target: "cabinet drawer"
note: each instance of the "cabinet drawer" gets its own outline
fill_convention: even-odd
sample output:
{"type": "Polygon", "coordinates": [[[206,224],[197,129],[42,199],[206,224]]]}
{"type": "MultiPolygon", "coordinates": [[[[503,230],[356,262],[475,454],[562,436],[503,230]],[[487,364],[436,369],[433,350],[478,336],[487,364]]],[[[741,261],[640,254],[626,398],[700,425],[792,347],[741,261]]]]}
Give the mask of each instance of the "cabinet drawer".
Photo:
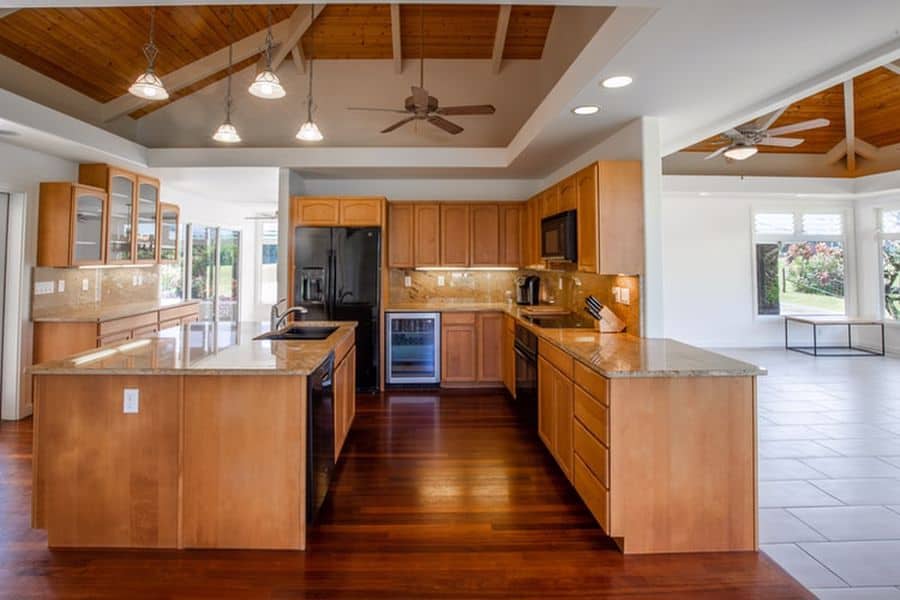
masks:
{"type": "Polygon", "coordinates": [[[605,445],[609,446],[608,431],[608,409],[602,404],[590,395],[582,388],[576,385],[574,393],[574,412],[575,416],[588,431],[595,436],[605,445]]]}
{"type": "Polygon", "coordinates": [[[99,333],[100,337],[105,337],[110,334],[137,329],[151,325],[157,325],[158,321],[158,312],[153,312],[125,318],[106,321],[99,325],[99,333]]]}
{"type": "Polygon", "coordinates": [[[572,378],[574,360],[564,351],[541,339],[539,342],[539,354],[563,373],[566,377],[572,378]]]}
{"type": "Polygon", "coordinates": [[[476,315],[472,312],[445,312],[441,314],[441,321],[442,325],[475,325],[476,315]]]}
{"type": "Polygon", "coordinates": [[[109,334],[98,339],[97,347],[104,347],[131,339],[131,330],[109,334]]]}
{"type": "Polygon", "coordinates": [[[197,314],[199,309],[197,304],[192,304],[173,308],[161,309],[159,312],[159,320],[161,324],[164,321],[169,321],[192,315],[197,314]]]}
{"type": "Polygon", "coordinates": [[[175,318],[177,319],[172,319],[164,321],[160,320],[159,329],[162,330],[174,327],[179,327],[181,324],[181,319],[175,318]]]}
{"type": "Polygon", "coordinates": [[[154,324],[134,329],[132,333],[132,338],[136,339],[152,337],[158,332],[158,326],[154,324]]]}
{"type": "Polygon", "coordinates": [[[608,393],[609,380],[578,361],[574,362],[574,379],[576,383],[583,388],[595,398],[605,405],[609,406],[608,393]]]}
{"type": "Polygon", "coordinates": [[[590,470],[604,487],[609,488],[609,483],[608,473],[609,469],[609,453],[606,447],[576,420],[574,427],[574,450],[576,454],[590,470]]]}
{"type": "Polygon", "coordinates": [[[574,485],[579,494],[603,530],[609,535],[609,492],[592,473],[582,460],[576,455],[574,461],[574,485]]]}

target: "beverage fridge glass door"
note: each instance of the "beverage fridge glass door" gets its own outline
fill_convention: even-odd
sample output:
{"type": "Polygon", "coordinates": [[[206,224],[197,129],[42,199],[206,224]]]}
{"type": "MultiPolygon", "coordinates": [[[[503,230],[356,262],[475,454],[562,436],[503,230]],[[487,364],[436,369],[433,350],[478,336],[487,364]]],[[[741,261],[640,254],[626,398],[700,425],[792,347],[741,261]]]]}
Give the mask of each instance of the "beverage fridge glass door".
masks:
{"type": "Polygon", "coordinates": [[[387,313],[387,342],[388,368],[387,383],[438,383],[440,379],[440,315],[436,313],[387,313]]]}

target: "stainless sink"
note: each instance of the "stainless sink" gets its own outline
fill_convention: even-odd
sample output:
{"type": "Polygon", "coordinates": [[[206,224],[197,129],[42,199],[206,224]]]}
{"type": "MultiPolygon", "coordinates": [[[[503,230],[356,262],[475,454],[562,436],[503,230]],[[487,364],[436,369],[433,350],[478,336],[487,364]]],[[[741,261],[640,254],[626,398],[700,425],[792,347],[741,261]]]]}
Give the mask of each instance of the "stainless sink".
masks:
{"type": "Polygon", "coordinates": [[[339,328],[335,327],[309,326],[295,325],[274,332],[270,332],[256,337],[255,340],[323,340],[327,338],[339,328]]]}

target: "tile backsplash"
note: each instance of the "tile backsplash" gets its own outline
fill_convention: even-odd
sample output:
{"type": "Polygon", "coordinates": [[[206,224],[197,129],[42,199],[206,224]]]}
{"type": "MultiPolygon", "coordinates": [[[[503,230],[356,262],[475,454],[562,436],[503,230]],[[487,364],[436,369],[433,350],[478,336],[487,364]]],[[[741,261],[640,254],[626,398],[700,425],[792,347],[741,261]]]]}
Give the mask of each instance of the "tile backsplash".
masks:
{"type": "Polygon", "coordinates": [[[389,304],[398,304],[428,302],[435,303],[482,303],[505,302],[509,299],[515,300],[515,279],[523,274],[536,275],[541,278],[541,302],[559,305],[569,310],[582,311],[586,295],[594,295],[602,304],[606,305],[626,323],[626,332],[640,336],[641,325],[640,308],[640,278],[636,276],[586,274],[570,270],[473,271],[464,269],[447,271],[422,271],[398,269],[391,269],[389,277],[389,304]],[[627,288],[629,292],[629,304],[617,302],[613,294],[613,287],[627,288]],[[406,276],[410,277],[410,286],[406,287],[403,280],[406,276]],[[443,276],[443,286],[438,280],[443,276]]]}
{"type": "Polygon", "coordinates": [[[35,267],[33,274],[33,291],[42,285],[53,290],[51,294],[32,294],[32,317],[53,316],[64,315],[67,310],[80,310],[118,307],[129,304],[159,301],[159,266],[153,265],[146,267],[91,268],[63,268],[35,267]],[[60,281],[63,285],[60,292],[60,281]]]}

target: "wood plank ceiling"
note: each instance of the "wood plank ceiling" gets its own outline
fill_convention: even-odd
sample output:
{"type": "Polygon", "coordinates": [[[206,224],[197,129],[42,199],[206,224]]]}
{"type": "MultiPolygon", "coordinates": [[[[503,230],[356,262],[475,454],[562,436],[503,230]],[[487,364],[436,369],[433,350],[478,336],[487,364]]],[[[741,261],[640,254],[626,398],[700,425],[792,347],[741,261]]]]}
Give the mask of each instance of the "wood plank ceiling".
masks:
{"type": "MultiPolygon", "coordinates": [[[[900,75],[885,68],[880,67],[854,78],[855,131],[857,137],[877,147],[900,143],[900,75]]],[[[765,153],[798,153],[825,154],[845,137],[845,125],[843,85],[839,84],[791,105],[772,127],[777,127],[811,119],[824,117],[831,121],[828,127],[805,131],[784,137],[796,137],[804,139],[804,143],[792,148],[765,146],[759,146],[759,151],[765,153]]],[[[715,136],[685,149],[689,152],[711,152],[721,147],[721,138],[715,136]]]]}
{"type": "MultiPolygon", "coordinates": [[[[0,53],[99,102],[107,102],[121,96],[147,64],[141,50],[148,36],[149,7],[22,9],[0,19],[0,53]]],[[[391,17],[389,4],[327,5],[301,40],[304,56],[322,59],[392,59],[391,17]]],[[[156,42],[160,51],[156,71],[163,76],[228,45],[229,6],[169,6],[156,9],[156,42]]],[[[439,59],[490,59],[499,11],[498,5],[434,5],[424,5],[425,57],[439,59]]],[[[512,6],[503,59],[540,60],[554,11],[554,6],[512,6]]],[[[400,11],[403,58],[419,58],[421,38],[420,5],[403,5],[400,11]]],[[[266,28],[267,5],[236,5],[233,36],[234,41],[266,28]]],[[[226,77],[225,69],[173,94],[168,102],[151,104],[130,114],[135,119],[226,77]]],[[[289,18],[296,5],[271,5],[274,23],[289,18]]],[[[255,57],[236,64],[235,71],[254,65],[255,57]]]]}

